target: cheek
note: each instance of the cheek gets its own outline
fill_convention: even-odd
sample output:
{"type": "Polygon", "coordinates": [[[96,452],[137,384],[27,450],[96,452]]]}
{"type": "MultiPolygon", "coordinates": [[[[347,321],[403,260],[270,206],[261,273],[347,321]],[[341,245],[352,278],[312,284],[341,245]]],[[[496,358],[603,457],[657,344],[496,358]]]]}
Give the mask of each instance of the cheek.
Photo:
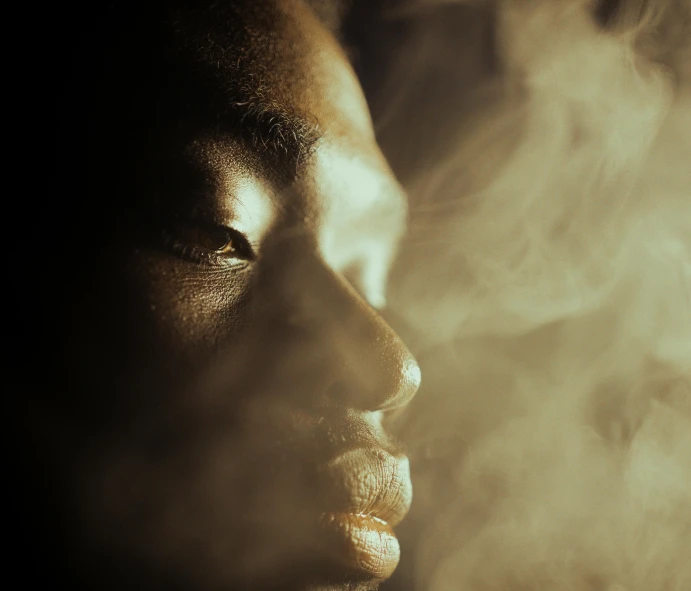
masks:
{"type": "Polygon", "coordinates": [[[133,271],[129,279],[130,301],[136,310],[130,310],[130,315],[145,320],[133,327],[135,340],[148,339],[151,348],[159,354],[165,354],[169,359],[190,360],[200,356],[207,356],[215,351],[231,346],[245,335],[252,318],[254,276],[251,268],[235,270],[196,266],[174,258],[156,255],[145,256],[132,266],[133,271]]]}
{"type": "Polygon", "coordinates": [[[166,255],[140,251],[115,257],[115,262],[105,265],[76,296],[69,345],[65,352],[66,366],[76,396],[103,415],[147,401],[153,404],[162,397],[169,401],[184,394],[186,385],[197,382],[221,350],[230,360],[248,337],[254,303],[252,272],[202,268],[166,255]]]}

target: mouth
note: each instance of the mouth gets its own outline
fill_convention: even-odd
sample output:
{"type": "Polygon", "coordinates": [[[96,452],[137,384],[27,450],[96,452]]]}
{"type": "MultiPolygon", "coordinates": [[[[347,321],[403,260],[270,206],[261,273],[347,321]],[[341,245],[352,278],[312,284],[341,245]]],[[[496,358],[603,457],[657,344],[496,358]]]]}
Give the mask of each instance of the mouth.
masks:
{"type": "Polygon", "coordinates": [[[330,508],[321,515],[319,527],[326,552],[343,567],[359,575],[384,580],[392,575],[400,559],[400,547],[393,529],[406,516],[412,501],[412,485],[410,479],[408,458],[394,456],[380,449],[357,449],[346,453],[328,463],[321,471],[322,485],[330,491],[328,504],[330,508]]]}
{"type": "Polygon", "coordinates": [[[412,487],[408,457],[404,456],[400,444],[381,427],[376,416],[364,417],[353,413],[345,414],[313,415],[278,408],[275,412],[277,425],[272,432],[288,433],[267,447],[267,458],[284,457],[271,479],[280,483],[270,495],[271,502],[260,501],[259,505],[247,514],[255,516],[266,536],[279,550],[277,554],[291,556],[286,562],[295,571],[311,578],[318,571],[331,583],[342,580],[380,581],[391,577],[400,560],[400,546],[393,529],[404,519],[412,504],[412,487]]]}

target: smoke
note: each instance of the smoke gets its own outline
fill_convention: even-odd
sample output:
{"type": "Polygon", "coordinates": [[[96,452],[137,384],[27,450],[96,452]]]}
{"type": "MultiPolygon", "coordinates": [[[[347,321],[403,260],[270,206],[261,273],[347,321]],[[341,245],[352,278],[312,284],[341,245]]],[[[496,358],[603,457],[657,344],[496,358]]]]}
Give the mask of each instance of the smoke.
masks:
{"type": "Polygon", "coordinates": [[[414,538],[415,588],[427,591],[582,591],[679,591],[691,588],[691,145],[691,2],[684,0],[594,3],[583,0],[507,0],[467,3],[463,15],[492,25],[468,45],[449,34],[448,18],[428,16],[448,9],[451,2],[417,2],[397,9],[391,18],[420,23],[379,99],[391,109],[379,121],[379,137],[411,196],[411,230],[392,281],[390,307],[401,320],[424,371],[423,388],[405,422],[404,432],[412,447],[416,502],[407,534],[414,538]],[[463,69],[465,80],[435,93],[422,82],[430,63],[437,73],[463,69]],[[479,59],[489,38],[492,60],[479,59]]]}

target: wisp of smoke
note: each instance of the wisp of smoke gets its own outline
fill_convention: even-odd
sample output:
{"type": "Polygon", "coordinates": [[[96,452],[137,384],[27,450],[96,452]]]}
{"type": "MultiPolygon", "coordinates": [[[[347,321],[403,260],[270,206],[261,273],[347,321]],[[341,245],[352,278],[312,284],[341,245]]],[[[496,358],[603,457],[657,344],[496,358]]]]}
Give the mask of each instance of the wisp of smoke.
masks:
{"type": "MultiPolygon", "coordinates": [[[[390,307],[410,325],[426,382],[404,427],[408,439],[437,462],[434,469],[417,468],[416,587],[426,591],[683,591],[691,588],[691,1],[611,2],[606,13],[587,0],[502,0],[477,9],[492,10],[501,72],[490,93],[481,83],[473,92],[496,100],[479,100],[460,117],[458,106],[474,104],[468,97],[439,97],[434,106],[460,130],[442,160],[404,180],[412,201],[412,230],[394,278],[390,307]]],[[[421,41],[434,43],[434,30],[421,41]]],[[[462,56],[443,56],[437,59],[462,60],[462,56]]],[[[415,5],[404,16],[415,18],[415,5]]]]}

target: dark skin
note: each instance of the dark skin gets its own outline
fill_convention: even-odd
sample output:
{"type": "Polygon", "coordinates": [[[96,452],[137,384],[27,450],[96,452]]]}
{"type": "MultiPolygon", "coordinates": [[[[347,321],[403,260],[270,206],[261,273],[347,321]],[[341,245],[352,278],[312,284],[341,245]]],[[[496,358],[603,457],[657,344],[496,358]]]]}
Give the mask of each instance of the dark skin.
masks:
{"type": "Polygon", "coordinates": [[[342,49],[308,6],[299,1],[225,2],[217,13],[199,7],[164,10],[152,52],[140,54],[133,35],[127,44],[141,70],[139,79],[127,67],[98,79],[102,95],[113,98],[85,127],[96,138],[84,152],[88,180],[80,203],[102,206],[98,231],[88,230],[86,263],[64,270],[63,330],[57,395],[34,396],[21,408],[24,431],[50,486],[57,521],[54,530],[70,571],[95,589],[367,588],[390,576],[400,558],[393,530],[409,509],[411,498],[408,462],[386,428],[388,417],[404,407],[419,388],[419,367],[381,314],[386,275],[404,231],[405,199],[375,142],[365,101],[342,49]]]}

